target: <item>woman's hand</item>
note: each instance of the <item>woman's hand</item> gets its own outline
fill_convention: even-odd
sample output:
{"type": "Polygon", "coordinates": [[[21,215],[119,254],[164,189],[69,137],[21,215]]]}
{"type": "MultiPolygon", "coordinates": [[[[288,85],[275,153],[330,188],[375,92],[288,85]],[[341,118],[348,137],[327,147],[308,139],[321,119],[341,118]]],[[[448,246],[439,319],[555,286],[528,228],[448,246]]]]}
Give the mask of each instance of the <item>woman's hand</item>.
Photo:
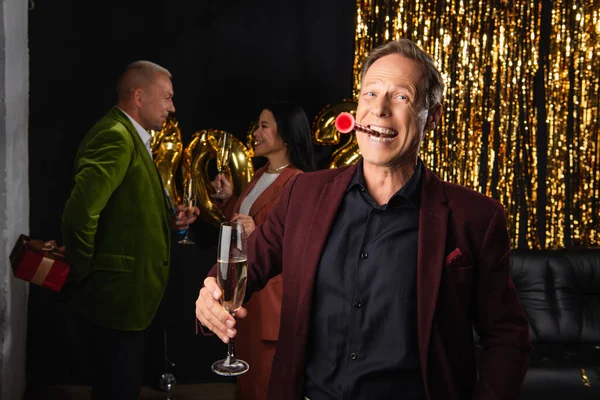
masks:
{"type": "Polygon", "coordinates": [[[249,237],[254,230],[255,230],[256,226],[252,217],[243,214],[239,214],[235,213],[231,221],[234,222],[241,222],[244,227],[247,237],[249,237]]]}
{"type": "Polygon", "coordinates": [[[211,195],[211,197],[220,199],[225,200],[229,199],[233,193],[233,189],[232,184],[223,173],[219,173],[216,177],[211,183],[211,186],[215,189],[215,194],[211,195]]]}

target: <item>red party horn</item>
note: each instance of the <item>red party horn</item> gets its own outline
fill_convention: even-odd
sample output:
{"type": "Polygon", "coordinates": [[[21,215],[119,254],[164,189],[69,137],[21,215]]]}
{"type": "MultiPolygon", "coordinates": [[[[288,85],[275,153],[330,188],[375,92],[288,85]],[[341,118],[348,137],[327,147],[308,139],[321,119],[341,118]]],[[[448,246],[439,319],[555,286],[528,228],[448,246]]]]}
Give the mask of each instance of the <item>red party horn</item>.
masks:
{"type": "Polygon", "coordinates": [[[350,113],[346,112],[342,112],[336,117],[335,124],[336,129],[341,133],[344,134],[348,133],[354,130],[360,131],[367,134],[378,137],[382,136],[387,137],[396,136],[394,135],[387,135],[360,124],[356,123],[354,116],[350,113]]]}

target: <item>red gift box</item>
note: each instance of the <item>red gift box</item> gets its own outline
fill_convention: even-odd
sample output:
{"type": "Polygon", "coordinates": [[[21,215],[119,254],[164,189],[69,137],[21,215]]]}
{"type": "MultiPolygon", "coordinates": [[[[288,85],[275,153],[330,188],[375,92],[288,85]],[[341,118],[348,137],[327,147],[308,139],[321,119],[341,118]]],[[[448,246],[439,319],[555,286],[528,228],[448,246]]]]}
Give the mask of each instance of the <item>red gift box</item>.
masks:
{"type": "Polygon", "coordinates": [[[13,271],[15,277],[52,290],[58,292],[60,291],[68,275],[70,268],[66,262],[61,249],[57,248],[54,241],[44,242],[40,240],[33,240],[25,235],[20,235],[10,255],[10,260],[13,271]]]}

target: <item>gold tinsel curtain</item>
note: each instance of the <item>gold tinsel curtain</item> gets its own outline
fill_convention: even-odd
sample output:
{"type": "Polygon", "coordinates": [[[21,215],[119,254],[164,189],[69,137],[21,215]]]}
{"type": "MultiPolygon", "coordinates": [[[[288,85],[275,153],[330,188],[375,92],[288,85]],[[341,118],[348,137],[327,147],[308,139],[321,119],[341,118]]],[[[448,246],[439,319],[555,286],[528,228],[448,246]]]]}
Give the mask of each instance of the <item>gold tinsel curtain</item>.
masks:
{"type": "Polygon", "coordinates": [[[389,40],[406,37],[414,41],[433,57],[443,74],[447,87],[445,95],[445,113],[441,126],[426,138],[421,157],[443,179],[470,187],[499,200],[507,209],[513,246],[533,249],[600,245],[600,169],[598,163],[600,155],[599,127],[600,61],[600,4],[594,0],[567,2],[545,0],[479,1],[425,0],[358,0],[354,68],[354,95],[358,96],[360,72],[365,55],[374,47],[389,40]]]}

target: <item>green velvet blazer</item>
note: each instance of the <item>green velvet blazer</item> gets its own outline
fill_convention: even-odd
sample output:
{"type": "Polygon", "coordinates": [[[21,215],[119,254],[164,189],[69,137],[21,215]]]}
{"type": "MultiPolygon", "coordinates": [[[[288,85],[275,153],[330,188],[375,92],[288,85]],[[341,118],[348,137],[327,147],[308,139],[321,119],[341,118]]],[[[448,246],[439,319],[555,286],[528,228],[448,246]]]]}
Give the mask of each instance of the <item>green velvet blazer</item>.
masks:
{"type": "Polygon", "coordinates": [[[99,325],[113,329],[134,331],[146,329],[153,319],[163,296],[168,277],[170,242],[170,228],[163,187],[152,159],[134,127],[126,115],[115,106],[105,116],[96,123],[83,140],[76,154],[74,166],[74,187],[65,206],[62,218],[62,229],[67,261],[71,268],[69,281],[63,290],[69,302],[76,311],[99,325]]]}

